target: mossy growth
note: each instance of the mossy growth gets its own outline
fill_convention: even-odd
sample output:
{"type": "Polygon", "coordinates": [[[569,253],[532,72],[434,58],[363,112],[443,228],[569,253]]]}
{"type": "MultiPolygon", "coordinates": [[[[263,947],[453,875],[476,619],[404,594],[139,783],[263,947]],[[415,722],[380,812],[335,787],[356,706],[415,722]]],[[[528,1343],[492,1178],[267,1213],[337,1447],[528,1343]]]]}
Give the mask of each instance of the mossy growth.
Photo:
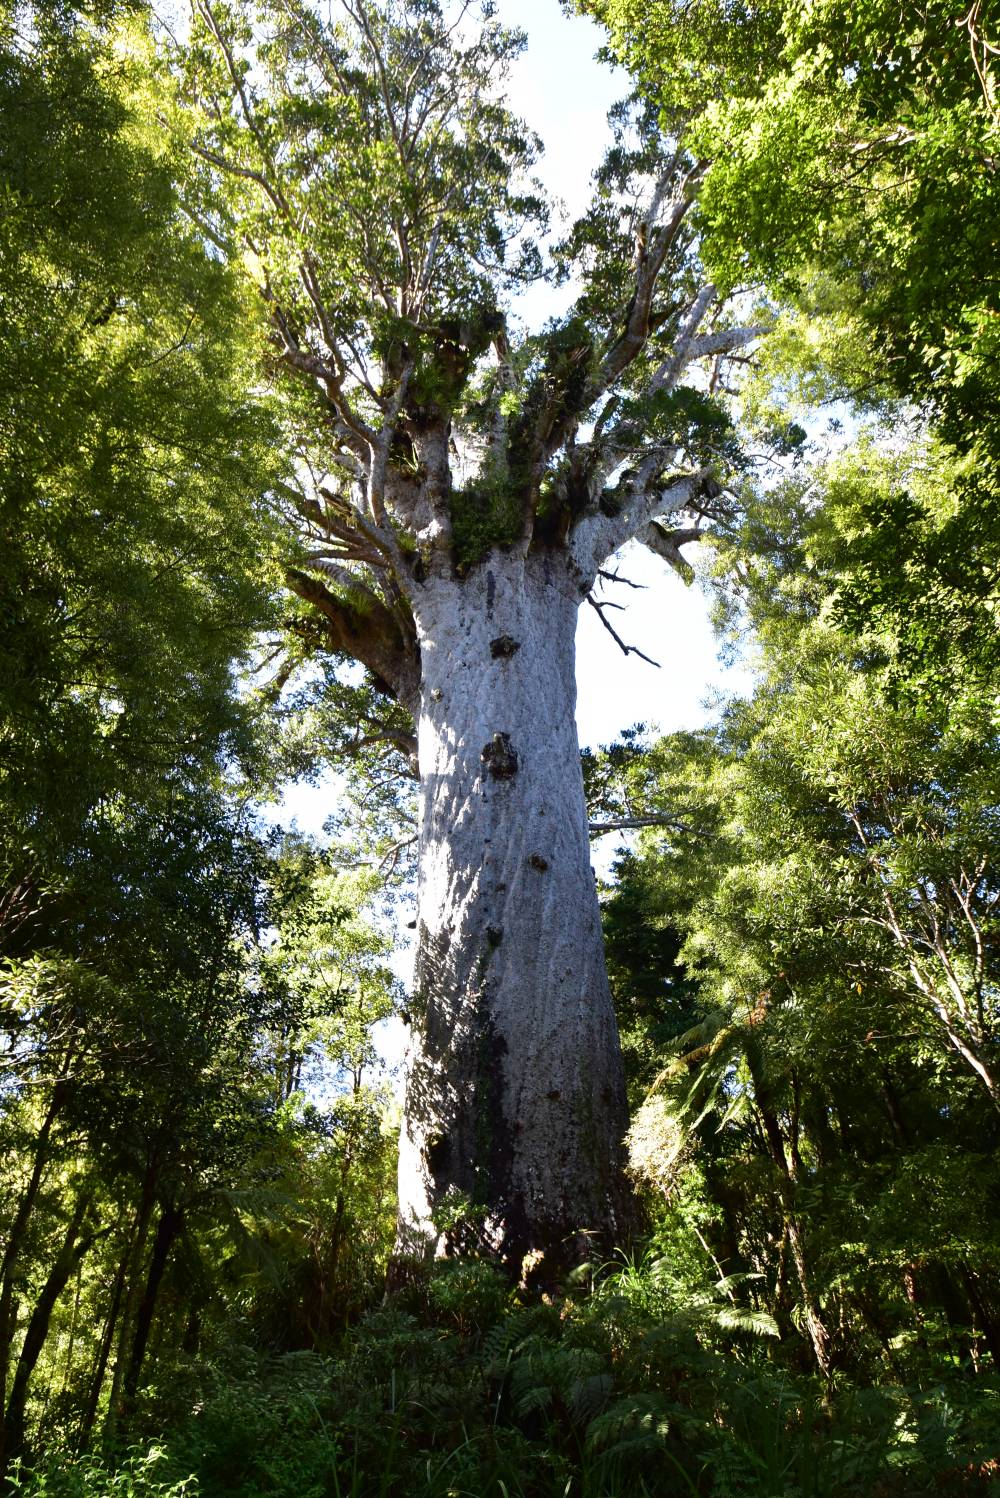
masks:
{"type": "Polygon", "coordinates": [[[548,473],[540,482],[533,531],[536,541],[550,546],[564,542],[575,512],[568,495],[563,473],[548,473]]]}
{"type": "Polygon", "coordinates": [[[510,465],[516,484],[531,477],[527,469],[535,461],[537,441],[560,429],[565,420],[579,410],[594,369],[594,348],[593,333],[581,318],[571,318],[564,324],[552,327],[539,338],[538,359],[529,377],[516,415],[512,415],[509,426],[510,465]]]}
{"type": "Polygon", "coordinates": [[[430,325],[420,325],[407,318],[390,315],[383,318],[373,340],[375,350],[384,368],[398,374],[408,362],[411,367],[405,411],[411,423],[422,426],[452,415],[461,401],[473,371],[503,326],[503,316],[493,304],[468,308],[463,316],[444,317],[430,325]]]}
{"type": "Polygon", "coordinates": [[[482,474],[465,487],[452,492],[450,503],[453,560],[456,571],[463,574],[482,561],[494,548],[510,546],[519,538],[522,522],[522,504],[503,475],[482,474]]]}

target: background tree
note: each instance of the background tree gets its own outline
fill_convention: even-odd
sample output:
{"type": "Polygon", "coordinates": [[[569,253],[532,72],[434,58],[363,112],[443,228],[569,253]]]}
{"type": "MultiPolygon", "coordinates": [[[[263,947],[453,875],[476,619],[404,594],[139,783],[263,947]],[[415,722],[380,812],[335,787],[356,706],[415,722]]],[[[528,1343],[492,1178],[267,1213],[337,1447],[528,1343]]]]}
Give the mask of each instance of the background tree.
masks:
{"type": "Polygon", "coordinates": [[[141,15],[110,9],[93,16],[42,5],[3,8],[0,26],[3,329],[0,333],[0,510],[4,540],[0,565],[0,913],[2,1060],[0,1107],[6,1183],[0,1280],[0,1397],[6,1460],[26,1439],[39,1366],[45,1366],[69,1282],[77,1282],[70,1354],[91,1348],[80,1326],[81,1292],[93,1266],[118,1253],[109,1302],[89,1305],[107,1336],[95,1352],[93,1409],[85,1402],[82,1425],[89,1430],[109,1366],[115,1368],[116,1398],[135,1394],[170,1228],[174,1233],[191,1126],[173,1117],[206,1102],[191,1049],[197,1014],[210,1053],[236,929],[244,930],[257,878],[239,858],[238,811],[230,815],[219,785],[249,754],[253,716],[235,689],[235,670],[272,614],[269,519],[262,497],[271,474],[265,417],[247,393],[255,355],[238,284],[178,213],[173,157],[145,111],[150,50],[141,15]],[[142,1182],[135,1220],[129,1217],[133,1165],[142,1182]],[[142,1283],[151,1232],[160,1255],[142,1283]],[[108,1202],[114,1183],[121,1188],[122,1214],[108,1202]]]}
{"type": "Polygon", "coordinates": [[[85,1251],[101,1238],[113,1257],[107,1301],[87,1277],[100,1344],[80,1328],[77,1355],[93,1354],[94,1364],[80,1417],[84,1440],[92,1427],[107,1374],[111,1379],[109,1426],[128,1415],[135,1399],[164,1270],[192,1203],[252,1151],[263,1124],[263,1104],[244,1055],[261,1015],[245,985],[246,947],[258,923],[259,847],[217,801],[193,797],[173,803],[168,820],[108,812],[127,841],[127,857],[118,843],[113,869],[91,862],[95,898],[77,929],[73,956],[52,952],[6,963],[1,978],[7,1036],[16,1038],[16,1065],[7,1073],[2,1122],[8,1150],[2,1302],[4,1313],[3,1365],[8,1366],[18,1339],[18,1310],[31,1311],[5,1405],[5,1458],[16,1455],[24,1443],[31,1378],[47,1340],[55,1304],[85,1251]],[[45,1279],[53,1237],[66,1236],[45,1279]]]}
{"type": "Polygon", "coordinates": [[[633,1159],[642,1176],[672,1198],[696,1160],[702,1189],[719,1214],[709,1234],[726,1272],[759,1274],[761,1303],[779,1320],[796,1313],[822,1374],[870,1359],[920,1357],[935,1317],[951,1337],[996,1344],[996,1310],[988,1286],[997,1230],[991,1170],[980,1151],[996,1130],[996,753],[995,688],[963,670],[956,641],[944,691],[936,677],[902,670],[891,635],[850,636],[837,625],[834,605],[854,562],[859,517],[907,473],[914,455],[850,454],[804,481],[779,486],[749,509],[739,535],[723,542],[719,557],[761,642],[763,677],[750,700],[729,705],[716,731],[664,741],[646,757],[633,753],[618,771],[636,814],[661,815],[673,829],[644,834],[646,849],[627,863],[635,908],[688,934],[680,956],[702,993],[702,1019],[676,1036],[632,1128],[633,1159]],[[923,1213],[913,1207],[917,1179],[928,1196],[923,1213]]]}
{"type": "Polygon", "coordinates": [[[5,314],[0,339],[0,442],[3,446],[0,674],[3,940],[37,907],[43,890],[61,882],[100,799],[126,792],[148,805],[180,764],[215,774],[220,752],[238,756],[248,717],[233,688],[234,662],[247,659],[256,631],[272,617],[268,516],[261,498],[268,482],[267,423],[247,394],[254,352],[238,283],[180,218],[174,188],[175,160],[145,114],[142,24],[92,23],[62,7],[5,7],[0,26],[0,103],[5,121],[0,166],[4,193],[2,286],[5,314]]]}
{"type": "Polygon", "coordinates": [[[1000,193],[995,165],[1000,128],[996,80],[997,38],[988,8],[978,3],[961,12],[936,2],[905,14],[884,3],[764,6],[636,4],[631,0],[598,0],[583,7],[607,25],[614,54],[635,72],[643,92],[668,125],[680,112],[688,118],[692,147],[707,164],[697,207],[706,261],[719,287],[765,284],[782,305],[783,336],[775,344],[784,384],[797,383],[809,400],[845,398],[861,409],[905,401],[910,422],[931,423],[939,445],[933,459],[947,483],[948,502],[931,505],[904,486],[865,513],[856,544],[866,563],[855,567],[841,606],[859,629],[875,614],[885,619],[904,653],[939,671],[947,668],[952,637],[961,632],[966,668],[990,667],[1000,562],[998,543],[996,349],[1000,288],[996,272],[1000,193]]]}
{"type": "Polygon", "coordinates": [[[303,1346],[325,1345],[354,1318],[377,1282],[392,1235],[395,1156],[389,1121],[399,1119],[378,1047],[388,1021],[401,1011],[401,986],[386,964],[394,943],[372,920],[383,886],[377,870],[348,870],[340,848],[327,852],[291,836],[284,841],[271,876],[276,936],[260,960],[263,983],[279,1004],[283,1018],[272,1060],[279,1099],[289,1117],[288,1212],[281,1230],[288,1235],[280,1257],[292,1261],[279,1297],[262,1297],[262,1310],[283,1345],[292,1337],[303,1346]]]}

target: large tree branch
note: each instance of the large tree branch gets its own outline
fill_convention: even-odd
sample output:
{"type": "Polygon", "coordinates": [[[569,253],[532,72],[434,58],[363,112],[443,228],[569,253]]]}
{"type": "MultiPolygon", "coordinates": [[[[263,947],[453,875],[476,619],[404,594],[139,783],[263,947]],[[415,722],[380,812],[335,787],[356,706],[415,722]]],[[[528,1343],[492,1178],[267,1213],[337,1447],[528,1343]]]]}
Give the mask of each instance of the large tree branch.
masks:
{"type": "Polygon", "coordinates": [[[344,564],[341,553],[325,552],[311,552],[304,560],[312,570],[320,573],[347,591],[359,594],[367,601],[381,605],[381,602],[359,575],[353,572],[344,564]]]}
{"type": "MultiPolygon", "coordinates": [[[[694,199],[688,188],[695,173],[683,178],[680,195],[668,202],[662,222],[657,223],[676,163],[671,162],[658,180],[644,223],[640,224],[634,287],[624,318],[623,330],[602,358],[595,374],[581,383],[579,391],[567,402],[566,379],[554,380],[536,420],[529,448],[529,512],[525,524],[530,528],[539,483],[547,462],[577,428],[588,411],[616,382],[641,353],[654,329],[653,302],[660,270],[694,199]]],[[[590,357],[591,349],[583,342],[578,353],[579,360],[590,357]]],[[[572,351],[562,356],[572,363],[576,351],[572,351]]]]}
{"type": "Polygon", "coordinates": [[[698,292],[679,330],[669,357],[660,366],[653,375],[648,387],[650,393],[660,390],[672,390],[676,385],[683,371],[695,356],[691,352],[699,328],[716,298],[716,288],[708,282],[698,292]]]}
{"type": "MultiPolygon", "coordinates": [[[[752,342],[767,329],[761,325],[743,326],[698,335],[699,329],[717,297],[715,287],[707,283],[696,295],[679,329],[669,356],[656,369],[645,388],[645,394],[674,391],[685,370],[698,359],[732,353],[752,342]]],[[[634,442],[636,435],[632,418],[627,418],[603,430],[610,411],[606,408],[595,429],[591,444],[589,483],[592,493],[604,485],[621,460],[621,452],[634,442]]],[[[630,481],[636,491],[644,489],[676,454],[665,454],[659,449],[651,446],[630,481]]]]}
{"type": "MultiPolygon", "coordinates": [[[[615,383],[644,347],[651,330],[650,321],[656,284],[666,256],[693,201],[693,197],[686,191],[690,178],[684,181],[682,195],[669,204],[665,221],[640,239],[635,285],[622,334],[606,355],[588,392],[588,406],[615,383]]],[[[659,211],[655,200],[650,218],[659,211]]]]}
{"type": "Polygon", "coordinates": [[[708,356],[732,354],[754,342],[770,330],[768,324],[755,324],[735,327],[714,331],[692,339],[689,346],[687,364],[708,356]]]}
{"type": "Polygon", "coordinates": [[[589,589],[591,582],[605,562],[628,541],[643,532],[655,516],[661,518],[689,509],[701,495],[713,496],[719,489],[707,467],[673,480],[664,488],[653,491],[628,489],[624,501],[614,514],[588,514],[579,521],[570,539],[570,551],[581,578],[581,588],[589,589]]]}
{"type": "Polygon", "coordinates": [[[285,573],[286,581],[291,590],[311,606],[322,622],[324,636],[330,650],[350,656],[365,665],[384,684],[389,692],[415,715],[419,706],[420,663],[418,647],[414,638],[405,639],[398,617],[358,583],[357,590],[363,597],[356,603],[331,592],[322,582],[297,568],[287,567],[285,573]]]}
{"type": "Polygon", "coordinates": [[[691,565],[683,556],[679,548],[683,545],[700,539],[702,532],[701,528],[696,526],[670,530],[654,519],[637,537],[639,541],[662,559],[687,582],[692,581],[694,574],[691,565]]]}

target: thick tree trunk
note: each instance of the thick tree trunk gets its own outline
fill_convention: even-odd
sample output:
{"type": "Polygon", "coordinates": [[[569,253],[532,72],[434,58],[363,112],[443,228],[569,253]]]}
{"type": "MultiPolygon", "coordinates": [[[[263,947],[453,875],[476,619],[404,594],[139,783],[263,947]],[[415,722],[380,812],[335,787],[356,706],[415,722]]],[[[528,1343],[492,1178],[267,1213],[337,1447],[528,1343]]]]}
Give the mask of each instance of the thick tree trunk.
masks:
{"type": "Polygon", "coordinates": [[[413,602],[422,653],[422,692],[418,734],[421,787],[417,957],[406,1106],[401,1140],[398,1250],[405,1255],[479,1246],[516,1270],[531,1249],[547,1254],[543,1274],[582,1256],[587,1232],[607,1241],[626,1227],[631,1207],[622,1174],[626,1105],[618,1037],[607,981],[575,726],[575,636],[580,590],[562,554],[520,556],[495,552],[464,579],[430,577],[413,602]]]}

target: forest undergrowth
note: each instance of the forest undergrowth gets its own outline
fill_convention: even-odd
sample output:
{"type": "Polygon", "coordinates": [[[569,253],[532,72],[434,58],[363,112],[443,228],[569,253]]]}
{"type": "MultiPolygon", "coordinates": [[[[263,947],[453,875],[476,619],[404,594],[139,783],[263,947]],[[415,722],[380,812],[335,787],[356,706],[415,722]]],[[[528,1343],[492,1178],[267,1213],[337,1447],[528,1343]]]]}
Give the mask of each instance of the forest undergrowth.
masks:
{"type": "Polygon", "coordinates": [[[800,1348],[762,1337],[751,1315],[740,1315],[708,1273],[696,1283],[696,1251],[677,1219],[665,1222],[643,1256],[584,1266],[558,1296],[540,1298],[510,1289],[491,1266],[476,1260],[439,1265],[421,1283],[366,1311],[335,1350],[265,1352],[234,1335],[208,1358],[175,1357],[159,1365],[130,1426],[114,1446],[71,1456],[56,1440],[33,1468],[11,1472],[11,1491],[36,1498],[356,1498],[407,1494],[427,1498],[632,1498],[691,1494],[714,1498],[828,1498],[865,1493],[880,1498],[987,1491],[997,1482],[1000,1383],[993,1372],[973,1368],[961,1335],[940,1329],[903,1349],[870,1380],[839,1375],[827,1386],[804,1366],[800,1348]]]}

